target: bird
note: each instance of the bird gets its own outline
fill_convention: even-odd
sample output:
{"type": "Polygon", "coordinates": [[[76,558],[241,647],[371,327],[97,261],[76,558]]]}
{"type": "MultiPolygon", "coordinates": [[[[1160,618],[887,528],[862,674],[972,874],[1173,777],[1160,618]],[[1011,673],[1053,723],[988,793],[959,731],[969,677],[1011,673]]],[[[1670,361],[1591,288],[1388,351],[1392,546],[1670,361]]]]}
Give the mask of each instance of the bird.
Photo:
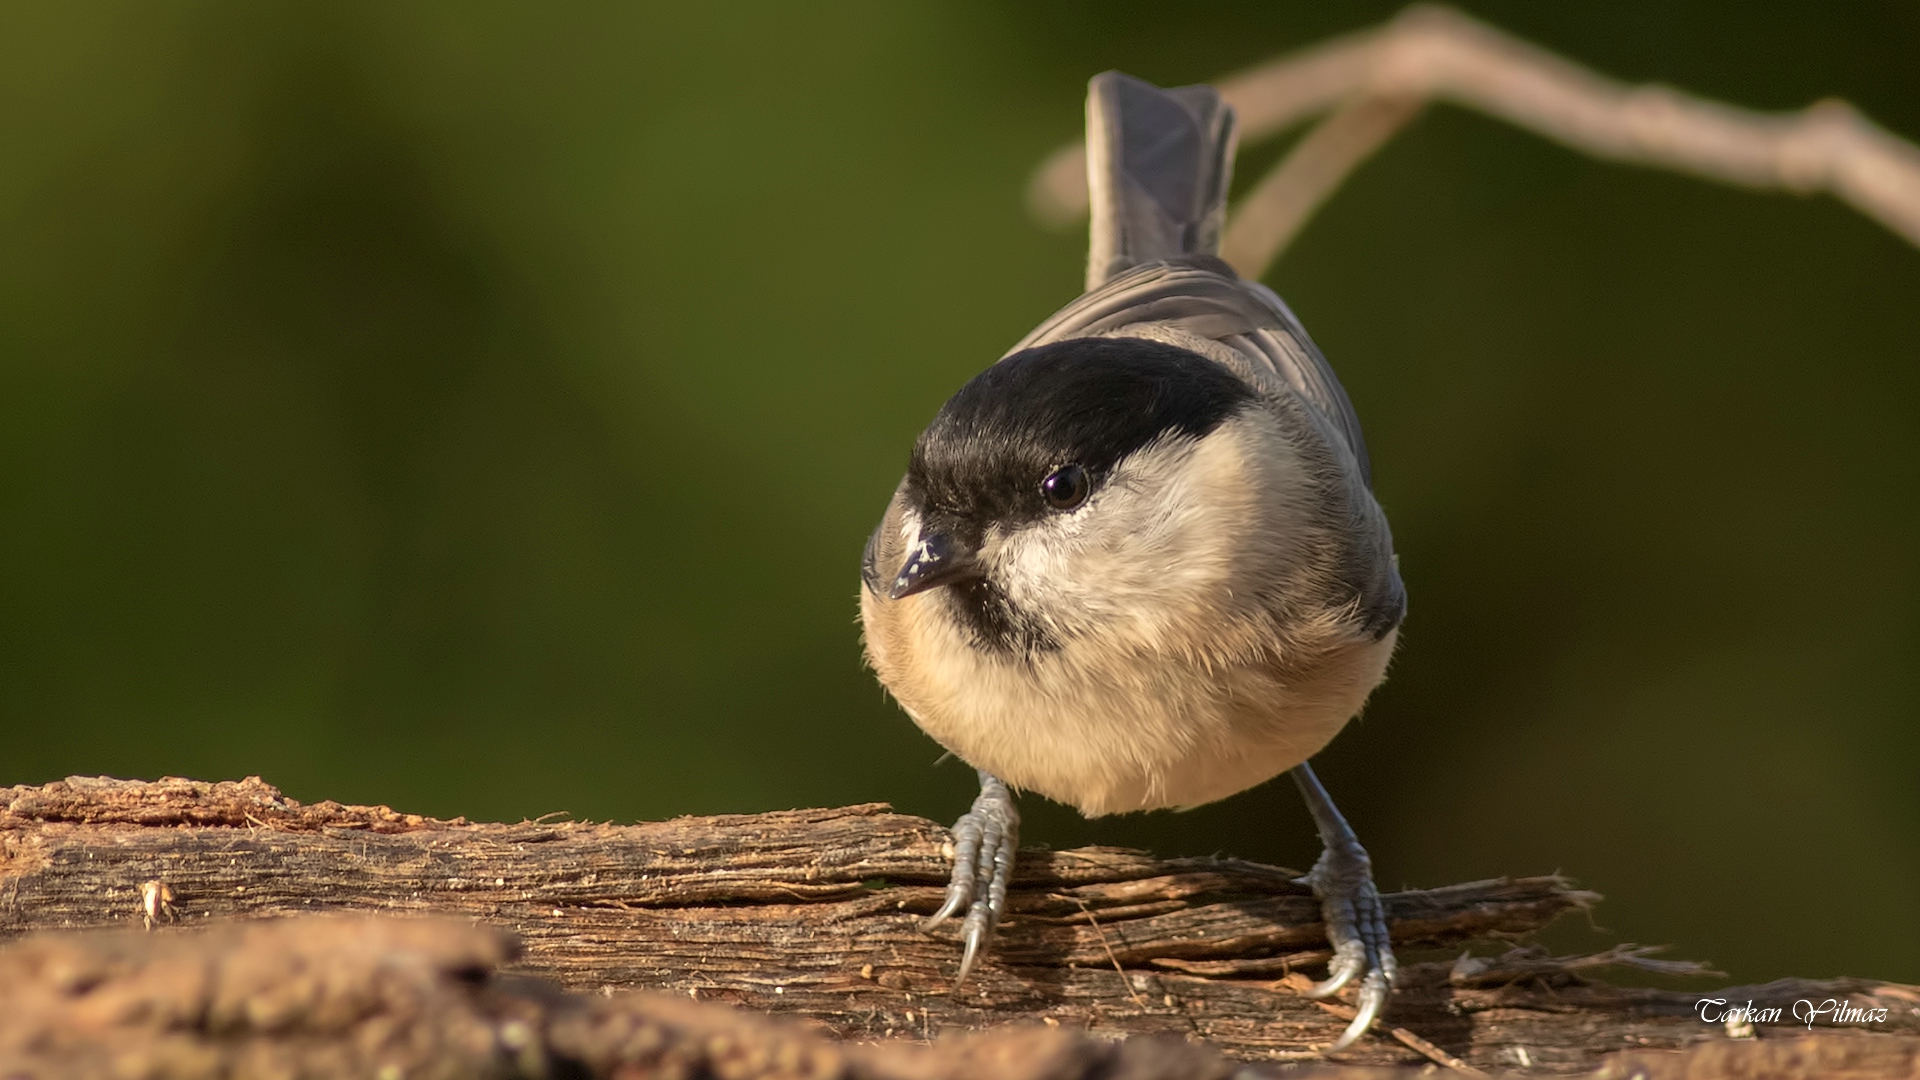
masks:
{"type": "Polygon", "coordinates": [[[1358,712],[1385,675],[1408,605],[1387,519],[1372,493],[1371,466],[1358,418],[1333,369],[1287,305],[1265,285],[1241,278],[1218,254],[1235,147],[1234,111],[1207,85],[1166,89],[1113,70],[1091,79],[1087,102],[1089,249],[1085,291],[956,391],[913,443],[905,473],[863,552],[860,603],[865,660],[891,696],[924,732],[978,771],[981,792],[953,829],[954,866],[943,904],[926,926],[962,916],[958,987],[987,949],[1004,910],[1020,831],[1015,791],[1038,793],[1092,816],[1211,803],[1290,772],[1324,846],[1305,882],[1319,899],[1333,955],[1315,998],[1357,983],[1355,1017],[1329,1051],[1345,1049],[1370,1027],[1390,997],[1397,969],[1369,856],[1308,763],[1358,712]]]}

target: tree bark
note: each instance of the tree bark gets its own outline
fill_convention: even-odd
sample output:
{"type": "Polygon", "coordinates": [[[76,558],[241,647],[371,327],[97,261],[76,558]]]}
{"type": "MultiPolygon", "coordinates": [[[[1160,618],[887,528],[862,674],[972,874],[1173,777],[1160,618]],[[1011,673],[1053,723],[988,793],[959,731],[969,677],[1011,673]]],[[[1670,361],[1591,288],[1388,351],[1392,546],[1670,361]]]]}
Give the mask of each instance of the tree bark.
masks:
{"type": "MultiPolygon", "coordinates": [[[[147,926],[161,930],[323,911],[446,916],[512,933],[520,948],[474,964],[542,978],[591,1002],[634,988],[801,1017],[834,1040],[924,1040],[1026,1020],[1054,1028],[1059,1047],[1106,1046],[1081,1036],[1155,1035],[1204,1044],[1240,1061],[1311,1059],[1344,1028],[1345,1005],[1309,1001],[1298,992],[1328,956],[1316,901],[1289,870],[1230,859],[1159,859],[1123,849],[1024,850],[994,955],[962,989],[951,985],[958,952],[951,933],[926,935],[919,924],[937,906],[949,866],[946,828],[875,805],[620,825],[571,822],[472,824],[331,803],[301,805],[260,781],[146,783],[77,778],[43,787],[0,788],[0,939],[50,929],[147,926]]],[[[1514,941],[1599,899],[1558,877],[1526,877],[1395,893],[1385,898],[1396,947],[1409,962],[1386,1021],[1340,1060],[1352,1064],[1562,1072],[1588,1071],[1623,1049],[1651,1076],[1682,1060],[1743,1068],[1784,1055],[1831,1076],[1856,1059],[1882,1071],[1919,1061],[1920,989],[1866,980],[1794,980],[1709,991],[1608,987],[1590,974],[1609,964],[1676,976],[1705,972],[1624,946],[1595,957],[1555,958],[1527,948],[1456,961],[1469,942],[1514,941]],[[1753,1024],[1752,1034],[1700,1019],[1702,997],[1787,1009],[1783,1022],[1753,1024]],[[1819,1017],[1814,1048],[1790,1009],[1799,999],[1886,1012],[1877,1020],[1840,1025],[1819,1017]]],[[[642,1006],[596,1004],[598,1022],[632,1025],[642,1006]]],[[[1200,1053],[1164,1075],[1202,1075],[1219,1061],[1200,1053]]],[[[1095,1053],[1088,1076],[1118,1066],[1095,1053]]]]}

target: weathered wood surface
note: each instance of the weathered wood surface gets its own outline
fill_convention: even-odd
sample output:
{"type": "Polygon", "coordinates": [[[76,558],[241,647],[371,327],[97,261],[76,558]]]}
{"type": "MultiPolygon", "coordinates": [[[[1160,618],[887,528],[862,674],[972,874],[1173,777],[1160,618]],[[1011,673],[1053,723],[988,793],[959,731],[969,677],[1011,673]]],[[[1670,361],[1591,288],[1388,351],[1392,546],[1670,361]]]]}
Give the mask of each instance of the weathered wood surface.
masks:
{"type": "Polygon", "coordinates": [[[929,1047],[901,1040],[854,1046],[738,1009],[648,994],[567,995],[530,980],[495,977],[498,966],[514,954],[510,934],[457,921],[308,916],[250,923],[216,923],[209,933],[148,935],[133,931],[35,935],[0,953],[0,1075],[12,1080],[187,1080],[193,1078],[513,1080],[557,1077],[683,1080],[1088,1080],[1131,1076],[1226,1080],[1234,1065],[1209,1048],[1152,1040],[1107,1041],[1059,1029],[1003,1031],[929,1047]]]}
{"type": "MultiPolygon", "coordinates": [[[[746,1010],[658,994],[566,994],[538,981],[497,974],[516,949],[510,934],[462,921],[314,915],[252,922],[215,921],[205,932],[146,934],[134,929],[36,933],[0,951],[0,1075],[12,1080],[154,1080],[369,1077],[378,1080],[549,1080],[556,1077],[642,1080],[1254,1080],[1274,1069],[1318,1080],[1402,1080],[1414,1071],[1328,1064],[1240,1066],[1208,1046],[1148,1037],[1111,1040],[1064,1028],[1022,1023],[934,1040],[842,1041],[746,1010]]],[[[1920,1065],[1920,1039],[1823,1037],[1707,1042],[1687,1053],[1629,1052],[1609,1058],[1595,1075],[1613,1080],[1821,1077],[1825,1080],[1912,1076],[1920,1065]]]]}
{"type": "MultiPolygon", "coordinates": [[[[328,910],[460,916],[516,933],[525,949],[513,967],[585,992],[644,988],[806,1017],[842,1038],[926,1037],[1022,1019],[1104,1034],[1157,1034],[1206,1042],[1239,1059],[1304,1059],[1339,1033],[1342,1007],[1304,1000],[1296,989],[1326,956],[1317,906],[1288,870],[1225,859],[1160,859],[1114,849],[1022,852],[1009,916],[993,960],[956,994],[952,937],[922,934],[918,924],[937,904],[947,867],[946,828],[875,805],[624,825],[554,822],[495,825],[427,819],[378,808],[296,804],[259,780],[214,784],[169,779],[151,784],[79,778],[43,787],[0,789],[0,938],[42,929],[142,925],[149,905],[160,928],[328,910]]],[[[1616,988],[1584,980],[1581,963],[1521,953],[1456,966],[1451,960],[1470,939],[1517,938],[1597,899],[1555,877],[1470,883],[1386,897],[1396,946],[1409,958],[1443,948],[1447,959],[1411,963],[1385,1024],[1341,1060],[1392,1066],[1457,1061],[1480,1069],[1591,1070],[1611,1051],[1728,1043],[1725,1028],[1700,1022],[1697,991],[1616,988]]],[[[1849,1029],[1860,1038],[1920,1033],[1920,990],[1862,979],[1723,988],[1706,995],[1766,1005],[1835,998],[1888,1011],[1884,1021],[1849,1029]]],[[[1758,1044],[1805,1031],[1791,1023],[1756,1028],[1758,1044]]],[[[1610,959],[1650,967],[1629,951],[1610,959]]]]}

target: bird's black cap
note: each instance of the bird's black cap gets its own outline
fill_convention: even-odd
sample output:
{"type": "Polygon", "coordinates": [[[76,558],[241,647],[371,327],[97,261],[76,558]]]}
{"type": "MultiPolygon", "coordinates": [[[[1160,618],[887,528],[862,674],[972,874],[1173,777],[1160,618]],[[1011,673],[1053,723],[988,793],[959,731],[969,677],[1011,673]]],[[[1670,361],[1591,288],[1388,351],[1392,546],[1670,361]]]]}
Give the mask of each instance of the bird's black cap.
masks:
{"type": "MultiPolygon", "coordinates": [[[[1164,343],[1128,338],[1079,338],[1048,344],[1008,356],[967,383],[945,404],[915,444],[909,465],[905,496],[922,512],[922,541],[938,538],[951,610],[983,649],[1030,654],[1058,647],[1047,625],[1017,608],[994,581],[965,571],[991,525],[1016,526],[1053,514],[1041,483],[1054,469],[1074,464],[1085,470],[1095,491],[1120,460],[1165,436],[1201,438],[1256,397],[1253,390],[1229,369],[1199,354],[1164,343]]],[[[904,571],[892,589],[902,596],[918,589],[913,574],[904,571]]],[[[877,566],[867,570],[870,588],[881,589],[877,566]]]]}
{"type": "Polygon", "coordinates": [[[1051,470],[1071,462],[1089,470],[1097,484],[1121,459],[1165,435],[1202,437],[1255,397],[1254,390],[1226,367],[1191,351],[1155,341],[1126,338],[1079,338],[1036,347],[1007,357],[969,381],[942,408],[914,445],[908,469],[909,488],[927,511],[968,520],[977,526],[1037,519],[1049,511],[1038,484],[1051,470]]]}

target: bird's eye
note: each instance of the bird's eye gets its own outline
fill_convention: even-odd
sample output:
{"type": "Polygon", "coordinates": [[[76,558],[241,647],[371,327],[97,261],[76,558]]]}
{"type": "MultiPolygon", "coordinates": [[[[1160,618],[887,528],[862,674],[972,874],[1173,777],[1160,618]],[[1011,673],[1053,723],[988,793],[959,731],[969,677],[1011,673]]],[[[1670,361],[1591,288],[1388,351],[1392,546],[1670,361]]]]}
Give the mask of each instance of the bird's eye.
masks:
{"type": "Polygon", "coordinates": [[[1043,496],[1054,509],[1063,511],[1075,509],[1087,499],[1091,486],[1090,477],[1084,468],[1076,464],[1067,464],[1056,469],[1047,475],[1040,485],[1043,496]]]}

